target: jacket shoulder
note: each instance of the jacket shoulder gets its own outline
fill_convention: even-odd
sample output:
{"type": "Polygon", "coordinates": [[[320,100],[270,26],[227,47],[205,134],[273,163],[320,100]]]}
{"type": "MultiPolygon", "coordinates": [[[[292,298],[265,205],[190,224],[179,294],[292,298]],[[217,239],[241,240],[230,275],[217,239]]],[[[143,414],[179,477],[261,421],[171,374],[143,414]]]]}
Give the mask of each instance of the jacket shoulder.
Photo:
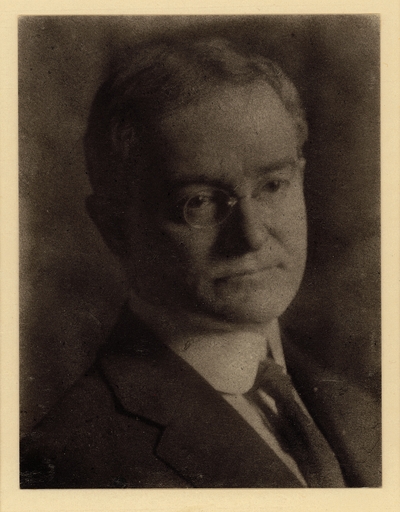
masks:
{"type": "Polygon", "coordinates": [[[183,487],[182,482],[171,474],[153,454],[153,449],[160,434],[160,427],[122,411],[99,371],[91,370],[74,385],[30,434],[21,441],[21,475],[20,488],[91,488],[122,487],[159,487],[161,481],[168,486],[183,487]]]}

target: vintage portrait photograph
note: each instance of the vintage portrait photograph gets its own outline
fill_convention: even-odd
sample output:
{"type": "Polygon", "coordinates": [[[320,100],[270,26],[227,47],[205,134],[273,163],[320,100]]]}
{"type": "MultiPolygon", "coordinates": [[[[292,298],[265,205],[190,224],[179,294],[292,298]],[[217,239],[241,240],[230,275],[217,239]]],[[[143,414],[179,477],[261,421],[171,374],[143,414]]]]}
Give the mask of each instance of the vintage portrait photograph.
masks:
{"type": "Polygon", "coordinates": [[[318,15],[144,15],[140,16],[20,15],[18,24],[20,295],[20,489],[303,489],[378,488],[382,487],[381,376],[380,16],[376,14],[318,15]]]}

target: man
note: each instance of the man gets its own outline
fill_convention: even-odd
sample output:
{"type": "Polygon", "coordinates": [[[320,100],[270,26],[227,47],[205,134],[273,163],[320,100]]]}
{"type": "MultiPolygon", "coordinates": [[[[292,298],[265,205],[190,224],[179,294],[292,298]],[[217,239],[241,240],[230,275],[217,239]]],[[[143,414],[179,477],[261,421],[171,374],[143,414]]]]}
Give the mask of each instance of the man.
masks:
{"type": "Polygon", "coordinates": [[[80,380],[22,444],[22,487],[38,488],[101,487],[333,487],[380,485],[378,407],[364,391],[323,369],[303,354],[292,341],[281,338],[278,319],[298,292],[306,261],[306,216],[303,192],[304,159],[302,149],[308,133],[305,118],[296,89],[278,66],[264,57],[248,54],[221,40],[201,40],[183,44],[175,42],[156,43],[126,55],[122,64],[99,90],[93,105],[85,142],[88,169],[94,193],[87,201],[88,210],[110,249],[123,263],[131,288],[129,300],[94,367],[80,380]]]}

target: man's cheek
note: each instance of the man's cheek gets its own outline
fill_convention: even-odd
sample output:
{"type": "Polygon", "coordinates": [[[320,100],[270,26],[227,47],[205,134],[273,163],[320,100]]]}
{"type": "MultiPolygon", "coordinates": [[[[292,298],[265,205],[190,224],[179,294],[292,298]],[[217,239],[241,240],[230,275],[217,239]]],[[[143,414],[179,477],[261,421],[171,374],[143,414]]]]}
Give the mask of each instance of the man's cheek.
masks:
{"type": "Polygon", "coordinates": [[[183,267],[191,270],[196,273],[201,270],[205,271],[209,263],[209,257],[214,237],[207,232],[202,230],[198,230],[184,226],[184,227],[164,229],[162,233],[164,255],[167,252],[173,257],[175,262],[179,262],[183,267]]]}

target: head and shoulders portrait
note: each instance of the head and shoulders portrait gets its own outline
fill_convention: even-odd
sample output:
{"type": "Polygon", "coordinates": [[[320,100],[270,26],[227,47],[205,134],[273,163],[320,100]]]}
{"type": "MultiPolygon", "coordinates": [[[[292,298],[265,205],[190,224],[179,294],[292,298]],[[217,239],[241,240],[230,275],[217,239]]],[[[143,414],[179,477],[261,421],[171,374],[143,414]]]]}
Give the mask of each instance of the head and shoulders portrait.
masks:
{"type": "Polygon", "coordinates": [[[379,487],[381,483],[380,439],[379,126],[379,25],[375,16],[144,17],[62,17],[22,18],[20,22],[20,108],[22,224],[27,234],[22,246],[21,363],[22,396],[21,488],[306,488],[379,487]]]}

